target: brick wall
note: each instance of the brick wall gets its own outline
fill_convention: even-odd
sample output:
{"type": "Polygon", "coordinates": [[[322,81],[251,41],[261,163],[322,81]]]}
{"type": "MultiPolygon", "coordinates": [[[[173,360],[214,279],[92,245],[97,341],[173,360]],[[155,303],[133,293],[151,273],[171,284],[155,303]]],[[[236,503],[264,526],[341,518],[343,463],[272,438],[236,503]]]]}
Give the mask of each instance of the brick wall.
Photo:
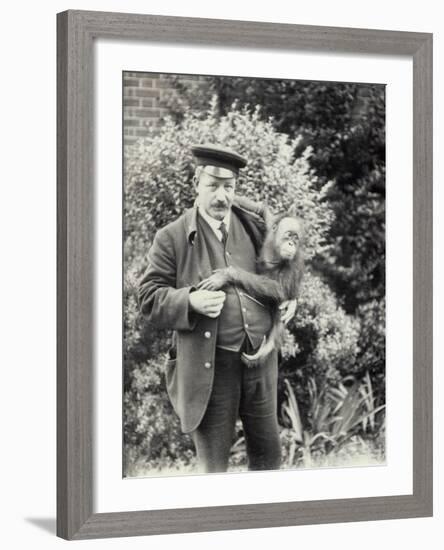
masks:
{"type": "MultiPolygon", "coordinates": [[[[157,123],[161,117],[166,115],[169,112],[164,103],[166,96],[172,93],[174,89],[171,85],[167,75],[158,73],[124,72],[123,79],[123,102],[124,138],[125,144],[130,144],[138,137],[146,135],[147,131],[146,127],[147,123],[157,123]]],[[[182,75],[179,80],[186,81],[194,81],[202,79],[202,77],[189,75],[182,75]]]]}

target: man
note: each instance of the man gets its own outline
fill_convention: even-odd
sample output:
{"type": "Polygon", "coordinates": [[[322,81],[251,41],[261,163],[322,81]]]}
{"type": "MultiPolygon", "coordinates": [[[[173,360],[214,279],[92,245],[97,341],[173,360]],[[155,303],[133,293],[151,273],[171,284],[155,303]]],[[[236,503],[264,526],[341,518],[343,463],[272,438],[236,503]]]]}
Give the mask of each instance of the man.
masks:
{"type": "MultiPolygon", "coordinates": [[[[264,219],[258,213],[241,207],[245,200],[239,201],[235,198],[236,177],[247,161],[234,151],[216,145],[201,145],[191,148],[197,164],[194,180],[197,194],[196,205],[176,220],[157,232],[148,256],[148,267],[140,283],[139,296],[141,309],[156,327],[175,329],[175,340],[166,369],[166,380],[169,397],[180,419],[183,432],[190,433],[196,448],[199,468],[202,472],[226,472],[236,419],[240,416],[244,429],[250,470],[276,469],[280,468],[281,450],[277,418],[277,353],[273,353],[264,365],[253,368],[246,367],[241,361],[242,351],[251,352],[258,348],[272,325],[269,310],[256,298],[233,286],[220,291],[198,290],[198,284],[216,269],[233,265],[255,273],[255,262],[265,231],[264,219]]],[[[286,319],[295,312],[291,307],[286,319]]]]}

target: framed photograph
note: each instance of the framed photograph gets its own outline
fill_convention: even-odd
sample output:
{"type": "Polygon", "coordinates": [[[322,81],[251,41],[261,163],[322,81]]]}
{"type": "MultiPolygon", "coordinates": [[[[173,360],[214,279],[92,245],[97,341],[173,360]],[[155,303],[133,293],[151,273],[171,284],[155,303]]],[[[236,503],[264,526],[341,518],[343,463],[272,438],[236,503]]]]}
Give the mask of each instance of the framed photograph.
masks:
{"type": "Polygon", "coordinates": [[[58,13],[58,233],[57,534],[65,540],[432,516],[432,34],[79,11],[58,13]]]}

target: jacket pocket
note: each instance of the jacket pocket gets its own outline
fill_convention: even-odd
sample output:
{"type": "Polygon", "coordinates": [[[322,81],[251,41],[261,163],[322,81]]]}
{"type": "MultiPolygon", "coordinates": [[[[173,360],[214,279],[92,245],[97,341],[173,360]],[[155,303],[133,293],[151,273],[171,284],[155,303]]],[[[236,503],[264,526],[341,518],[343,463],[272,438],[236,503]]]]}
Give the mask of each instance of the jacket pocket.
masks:
{"type": "Polygon", "coordinates": [[[167,359],[165,365],[165,375],[167,387],[171,384],[172,380],[175,375],[175,372],[177,363],[177,359],[167,359]]]}
{"type": "Polygon", "coordinates": [[[177,411],[177,359],[167,356],[165,363],[165,368],[164,370],[166,387],[169,398],[174,409],[177,411]]]}

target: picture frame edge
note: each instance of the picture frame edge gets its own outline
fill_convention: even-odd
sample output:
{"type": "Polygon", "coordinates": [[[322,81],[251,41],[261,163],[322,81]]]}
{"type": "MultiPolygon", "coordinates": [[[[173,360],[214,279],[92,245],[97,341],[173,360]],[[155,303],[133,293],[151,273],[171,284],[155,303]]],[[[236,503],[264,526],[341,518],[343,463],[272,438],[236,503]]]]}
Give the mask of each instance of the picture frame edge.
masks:
{"type": "MultiPolygon", "coordinates": [[[[89,239],[88,232],[94,229],[94,191],[88,182],[92,181],[93,106],[92,91],[93,40],[101,35],[101,27],[105,36],[123,36],[125,29],[115,30],[121,21],[140,15],[70,10],[57,14],[57,439],[57,536],[68,540],[131,535],[139,517],[142,525],[136,528],[138,535],[279,526],[265,523],[261,515],[261,525],[245,524],[238,526],[221,517],[219,528],[193,528],[178,531],[170,521],[160,521],[160,516],[169,513],[173,518],[189,509],[158,510],[133,512],[93,513],[93,444],[92,399],[93,373],[92,364],[94,345],[92,340],[94,243],[89,239]],[[166,529],[146,525],[149,518],[166,529]],[[113,31],[107,29],[106,19],[113,19],[113,31]],[[120,528],[109,529],[118,518],[120,528]]],[[[373,497],[303,502],[313,514],[305,523],[284,523],[292,525],[431,516],[433,512],[432,327],[432,147],[432,71],[433,34],[429,33],[413,33],[401,31],[375,31],[378,35],[395,33],[388,42],[400,42],[394,51],[402,50],[413,57],[414,128],[421,127],[421,134],[414,137],[414,194],[420,202],[414,204],[414,261],[414,397],[413,494],[394,497],[373,497]],[[341,510],[349,504],[361,507],[367,500],[374,517],[350,520],[344,515],[328,520],[326,515],[322,518],[323,503],[336,502],[341,510]],[[426,224],[418,224],[418,215],[422,221],[426,214],[426,224]],[[426,339],[417,327],[427,330],[426,339]],[[375,514],[374,504],[381,508],[375,514]]],[[[193,21],[193,25],[208,21],[204,19],[145,15],[142,19],[168,19],[168,25],[179,20],[193,21]]],[[[213,507],[220,512],[242,508],[247,515],[263,505],[247,505],[213,507]]],[[[264,506],[297,510],[301,503],[271,503],[264,506]]],[[[340,27],[310,27],[316,29],[343,31],[340,27]]],[[[260,23],[260,28],[279,26],[275,23],[260,23]]],[[[309,26],[287,25],[299,31],[309,26]]],[[[251,26],[256,22],[236,22],[251,26]]],[[[322,50],[322,37],[317,45],[322,50]]]]}

